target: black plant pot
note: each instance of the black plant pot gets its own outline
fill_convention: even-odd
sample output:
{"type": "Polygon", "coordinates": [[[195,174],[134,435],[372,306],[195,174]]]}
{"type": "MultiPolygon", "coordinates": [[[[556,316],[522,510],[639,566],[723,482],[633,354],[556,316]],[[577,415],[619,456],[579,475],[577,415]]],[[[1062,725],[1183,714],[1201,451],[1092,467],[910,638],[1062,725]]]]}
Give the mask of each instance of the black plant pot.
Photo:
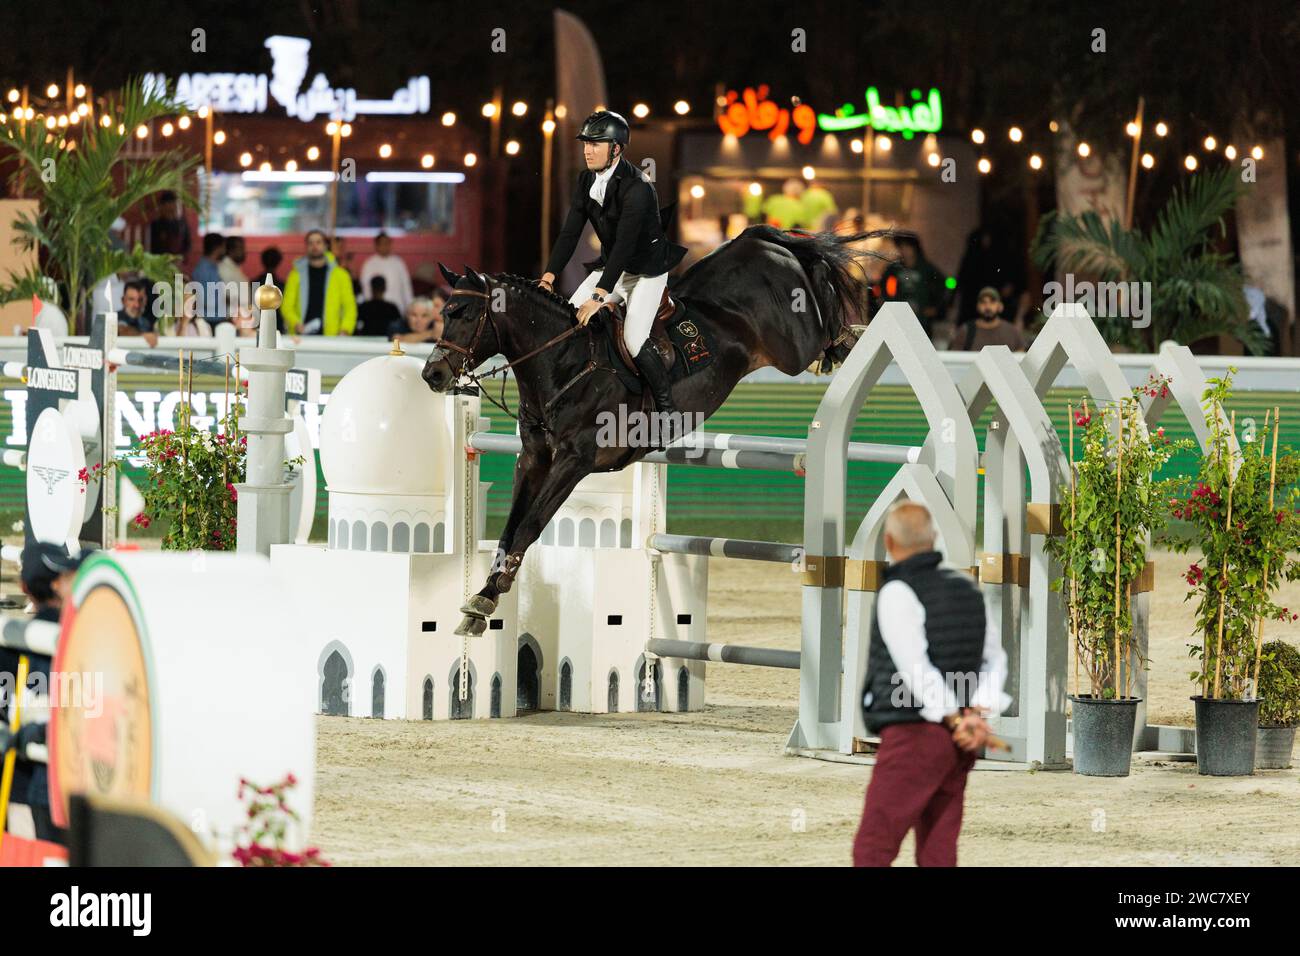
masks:
{"type": "Polygon", "coordinates": [[[1110,777],[1128,776],[1130,771],[1136,713],[1140,698],[1105,699],[1082,695],[1069,697],[1072,704],[1073,752],[1073,769],[1075,774],[1110,777]]]}
{"type": "Polygon", "coordinates": [[[1213,699],[1197,695],[1192,697],[1195,707],[1197,762],[1199,773],[1203,775],[1226,776],[1253,775],[1255,767],[1259,701],[1255,699],[1247,700],[1213,699]]]}
{"type": "Polygon", "coordinates": [[[1297,727],[1264,727],[1258,727],[1255,769],[1289,769],[1291,765],[1291,757],[1295,742],[1297,727]]]}

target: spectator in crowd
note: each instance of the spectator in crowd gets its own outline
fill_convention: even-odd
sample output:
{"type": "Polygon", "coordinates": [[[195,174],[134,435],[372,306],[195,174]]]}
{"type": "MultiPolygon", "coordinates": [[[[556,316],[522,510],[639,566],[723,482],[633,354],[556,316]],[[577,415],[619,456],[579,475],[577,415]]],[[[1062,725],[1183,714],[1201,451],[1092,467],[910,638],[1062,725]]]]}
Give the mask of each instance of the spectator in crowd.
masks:
{"type": "Polygon", "coordinates": [[[199,314],[211,324],[226,320],[226,299],[222,285],[219,263],[225,255],[226,247],[225,237],[216,233],[208,233],[203,238],[203,256],[196,265],[193,274],[193,280],[200,285],[201,291],[198,302],[199,314]]]}
{"type": "Polygon", "coordinates": [[[286,280],[282,308],[287,333],[300,335],[319,334],[332,336],[353,334],[358,316],[351,276],[330,254],[327,238],[322,230],[314,229],[306,233],[306,255],[296,261],[286,280]]]}
{"type": "Polygon", "coordinates": [[[401,312],[405,311],[414,297],[411,277],[406,264],[402,258],[392,254],[392,240],[386,233],[380,232],[374,239],[375,253],[365,261],[360,278],[362,287],[368,290],[371,286],[371,279],[376,276],[381,276],[385,279],[388,300],[401,312]]]}
{"type": "Polygon", "coordinates": [[[389,329],[403,322],[402,313],[394,303],[386,300],[386,290],[387,284],[384,276],[376,274],[370,278],[368,284],[370,293],[366,300],[359,305],[357,311],[357,325],[354,334],[358,336],[386,336],[389,329]]]}
{"type": "Polygon", "coordinates": [[[122,297],[123,301],[123,308],[118,314],[118,336],[143,336],[151,347],[157,345],[158,337],[154,330],[155,322],[148,309],[148,288],[144,279],[134,278],[125,283],[122,297]]]}
{"type": "Polygon", "coordinates": [[[190,252],[191,242],[188,224],[181,212],[176,192],[166,191],[160,195],[158,216],[149,223],[149,251],[156,254],[169,254],[184,258],[190,252]]]}
{"type": "Polygon", "coordinates": [[[354,261],[355,257],[348,245],[347,237],[336,235],[329,246],[337,263],[344,268],[349,277],[355,300],[362,298],[363,287],[354,261]]]}
{"type": "Polygon", "coordinates": [[[800,225],[804,228],[816,231],[827,230],[833,227],[833,219],[838,213],[838,207],[831,193],[819,183],[814,181],[809,183],[801,198],[803,210],[800,225]]]}
{"type": "Polygon", "coordinates": [[[435,298],[418,297],[412,301],[404,319],[400,319],[389,327],[388,336],[406,343],[436,341],[442,336],[443,324],[441,310],[446,300],[440,293],[435,293],[435,298]]]}
{"type": "Polygon", "coordinates": [[[229,236],[226,242],[226,254],[218,264],[218,270],[226,292],[227,301],[226,314],[242,328],[247,326],[252,315],[252,287],[243,268],[246,257],[246,246],[243,236],[229,236]]]}
{"type": "MultiPolygon", "coordinates": [[[[283,291],[284,287],[284,282],[279,270],[283,260],[283,255],[277,246],[269,246],[260,253],[261,265],[261,272],[258,277],[258,285],[269,273],[273,285],[283,291]]],[[[277,327],[280,332],[284,332],[284,319],[282,309],[277,309],[277,327]]]]}
{"type": "Polygon", "coordinates": [[[982,225],[970,233],[957,276],[959,304],[956,320],[959,325],[976,316],[979,290],[991,286],[998,290],[1003,301],[1014,303],[1024,281],[1021,257],[1010,249],[993,228],[987,225],[982,225]]]}
{"type": "Polygon", "coordinates": [[[261,265],[261,274],[258,279],[263,278],[266,274],[270,274],[273,284],[282,289],[283,285],[283,280],[280,274],[280,267],[283,262],[283,254],[277,246],[270,246],[262,250],[260,255],[261,265]]]}
{"type": "Polygon", "coordinates": [[[762,203],[762,211],[767,223],[782,229],[797,228],[804,220],[803,194],[805,187],[801,179],[791,177],[784,182],[781,193],[770,196],[762,203]]]}
{"type": "Polygon", "coordinates": [[[885,302],[899,301],[908,303],[920,321],[927,335],[931,335],[934,323],[942,317],[946,296],[943,275],[923,254],[919,238],[912,234],[895,235],[894,240],[900,258],[886,267],[882,277],[883,292],[882,297],[885,302]]]}
{"type": "MultiPolygon", "coordinates": [[[[7,831],[23,838],[62,843],[61,833],[54,825],[50,811],[48,775],[45,762],[28,762],[24,754],[29,744],[46,745],[46,722],[32,718],[38,713],[48,713],[50,702],[48,690],[52,660],[46,655],[28,654],[28,694],[21,717],[22,724],[13,743],[17,752],[11,788],[7,831]],[[28,703],[34,695],[37,699],[31,707],[28,703]]],[[[33,603],[35,620],[58,623],[64,602],[69,599],[72,579],[88,551],[72,555],[62,546],[38,542],[26,547],[21,556],[20,587],[33,603]]],[[[21,654],[6,648],[0,648],[0,674],[9,675],[6,687],[14,688],[21,654]]],[[[0,700],[0,735],[8,744],[9,720],[7,700],[0,700]]]]}
{"type": "Polygon", "coordinates": [[[999,291],[992,287],[986,287],[978,292],[977,313],[973,321],[959,324],[950,348],[954,350],[977,351],[989,345],[1006,345],[1013,351],[1023,351],[1025,347],[1023,334],[1017,326],[1003,317],[1003,303],[999,291]]]}

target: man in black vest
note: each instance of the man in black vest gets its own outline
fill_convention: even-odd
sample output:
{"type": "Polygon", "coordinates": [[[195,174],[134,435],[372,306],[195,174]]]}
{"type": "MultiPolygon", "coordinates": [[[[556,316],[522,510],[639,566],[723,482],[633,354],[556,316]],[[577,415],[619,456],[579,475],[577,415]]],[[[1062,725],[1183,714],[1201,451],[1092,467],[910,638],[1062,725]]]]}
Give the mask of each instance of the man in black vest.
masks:
{"type": "Polygon", "coordinates": [[[998,635],[987,622],[982,593],[966,574],[941,566],[930,513],[919,503],[899,502],[886,516],[884,543],[891,562],[875,602],[863,699],[865,724],[881,738],[853,851],[855,866],[890,866],[908,830],[916,830],[916,861],[919,866],[955,866],[967,774],[991,733],[984,714],[1002,712],[1011,700],[1001,691],[1006,677],[1006,657],[998,635]]]}
{"type": "Polygon", "coordinates": [[[570,298],[582,326],[607,302],[626,302],[624,341],[650,391],[661,414],[675,414],[668,375],[652,348],[644,348],[667,283],[667,273],[685,256],[685,248],[667,241],[653,184],[623,157],[631,134],[626,120],[615,112],[600,110],[588,116],[577,136],[584,144],[585,170],[579,174],[569,210],[539,285],[549,290],[574,253],[585,223],[590,221],[601,244],[601,256],[589,267],[597,267],[570,298]]]}

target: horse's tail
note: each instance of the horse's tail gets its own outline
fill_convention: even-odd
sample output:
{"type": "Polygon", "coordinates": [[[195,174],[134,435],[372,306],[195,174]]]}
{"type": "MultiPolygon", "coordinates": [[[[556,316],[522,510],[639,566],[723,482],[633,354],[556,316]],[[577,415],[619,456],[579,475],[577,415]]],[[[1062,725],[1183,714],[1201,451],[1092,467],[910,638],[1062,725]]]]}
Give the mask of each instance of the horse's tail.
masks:
{"type": "Polygon", "coordinates": [[[785,248],[795,256],[809,278],[823,321],[828,344],[823,353],[822,371],[828,371],[846,358],[856,340],[851,330],[853,324],[866,324],[868,313],[866,275],[855,266],[860,260],[868,258],[887,258],[871,250],[855,247],[861,241],[893,236],[891,229],[840,234],[825,232],[787,232],[769,225],[756,225],[748,228],[737,237],[759,239],[785,248]]]}

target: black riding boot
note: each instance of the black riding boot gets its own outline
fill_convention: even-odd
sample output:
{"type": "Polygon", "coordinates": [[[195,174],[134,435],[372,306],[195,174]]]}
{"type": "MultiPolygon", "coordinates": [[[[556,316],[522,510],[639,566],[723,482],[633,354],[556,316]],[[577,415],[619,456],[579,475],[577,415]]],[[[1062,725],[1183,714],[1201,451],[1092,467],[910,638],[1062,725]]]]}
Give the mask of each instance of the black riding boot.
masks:
{"type": "Polygon", "coordinates": [[[664,426],[660,434],[667,436],[666,442],[681,436],[681,417],[673,402],[668,371],[664,367],[660,358],[653,346],[647,341],[641,347],[634,360],[643,382],[650,390],[655,402],[657,411],[663,415],[672,415],[659,419],[664,426]]]}

